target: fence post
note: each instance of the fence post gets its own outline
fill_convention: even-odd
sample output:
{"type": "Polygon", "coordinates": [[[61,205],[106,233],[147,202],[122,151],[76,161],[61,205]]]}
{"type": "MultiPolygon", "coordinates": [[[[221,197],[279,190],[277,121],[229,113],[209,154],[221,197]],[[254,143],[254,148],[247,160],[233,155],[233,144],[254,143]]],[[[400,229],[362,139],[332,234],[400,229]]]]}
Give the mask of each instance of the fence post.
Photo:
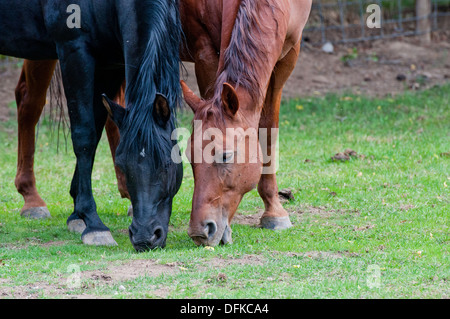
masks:
{"type": "Polygon", "coordinates": [[[430,20],[431,10],[431,0],[416,0],[416,34],[420,37],[422,41],[427,42],[431,42],[431,24],[430,20]]]}

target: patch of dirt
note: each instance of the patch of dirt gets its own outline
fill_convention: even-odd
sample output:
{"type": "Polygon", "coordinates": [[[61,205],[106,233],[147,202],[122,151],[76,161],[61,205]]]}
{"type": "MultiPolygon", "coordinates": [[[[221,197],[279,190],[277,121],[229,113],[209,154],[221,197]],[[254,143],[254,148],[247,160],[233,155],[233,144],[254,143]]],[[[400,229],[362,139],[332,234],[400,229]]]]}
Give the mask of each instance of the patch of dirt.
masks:
{"type": "Polygon", "coordinates": [[[354,226],[353,230],[357,232],[361,232],[362,230],[362,232],[367,230],[372,229],[376,226],[375,225],[369,224],[368,225],[357,227],[358,226],[354,226]]]}
{"type": "Polygon", "coordinates": [[[180,272],[180,268],[173,264],[161,264],[154,260],[134,260],[129,262],[118,265],[113,265],[102,271],[86,271],[82,273],[82,278],[87,279],[94,279],[107,282],[120,282],[135,279],[142,276],[157,277],[163,274],[171,276],[180,272]]]}
{"type": "Polygon", "coordinates": [[[338,209],[332,209],[325,206],[319,206],[317,207],[313,206],[309,206],[307,207],[301,208],[290,214],[300,217],[301,218],[302,218],[310,216],[317,216],[327,218],[337,215],[341,215],[350,213],[354,214],[359,215],[359,211],[350,211],[338,209]]]}
{"type": "MultiPolygon", "coordinates": [[[[80,299],[88,298],[91,299],[100,297],[89,294],[89,289],[104,285],[116,285],[126,281],[135,279],[139,277],[146,276],[157,277],[163,274],[168,275],[180,273],[181,269],[170,264],[160,264],[156,261],[152,260],[134,260],[120,264],[112,264],[106,270],[84,271],[80,273],[80,278],[81,288],[86,289],[86,294],[70,294],[71,290],[67,285],[67,281],[70,276],[66,274],[60,275],[60,279],[58,284],[50,284],[46,282],[37,281],[31,285],[8,287],[8,280],[4,279],[0,279],[0,298],[38,298],[43,295],[45,296],[80,299]]],[[[169,288],[160,288],[152,287],[152,293],[156,296],[162,298],[166,297],[169,291],[169,288]]]]}
{"type": "Polygon", "coordinates": [[[311,252],[297,253],[287,253],[287,256],[292,257],[298,257],[309,258],[318,260],[325,259],[338,259],[346,257],[340,252],[331,252],[313,251],[309,251],[311,252]]]}
{"type": "Polygon", "coordinates": [[[19,250],[20,249],[26,249],[31,246],[49,247],[66,245],[69,241],[57,241],[41,242],[43,241],[38,238],[34,237],[27,237],[29,238],[25,238],[26,242],[27,243],[20,244],[4,243],[0,243],[0,248],[15,249],[19,250]]]}
{"type": "Polygon", "coordinates": [[[307,258],[315,260],[334,259],[338,259],[350,257],[357,257],[360,255],[354,252],[344,251],[331,252],[325,251],[309,251],[308,252],[296,253],[292,252],[282,253],[279,254],[283,254],[289,256],[287,257],[303,258],[307,258]]]}
{"type": "Polygon", "coordinates": [[[10,285],[10,281],[6,279],[0,279],[0,299],[8,298],[21,299],[34,299],[38,298],[43,295],[48,296],[61,296],[67,294],[67,290],[63,285],[59,285],[50,284],[46,282],[36,282],[22,286],[14,286],[10,285]]]}
{"type": "Polygon", "coordinates": [[[237,212],[234,216],[232,220],[231,224],[235,224],[251,226],[257,226],[260,224],[260,220],[264,212],[265,211],[261,209],[258,213],[249,215],[245,214],[245,215],[241,213],[237,212]]]}
{"type": "Polygon", "coordinates": [[[404,205],[400,205],[399,209],[403,211],[407,211],[411,209],[416,208],[416,206],[411,204],[406,204],[404,205]]]}
{"type": "Polygon", "coordinates": [[[244,265],[263,266],[264,264],[264,257],[257,255],[243,255],[245,256],[241,256],[238,258],[234,258],[228,259],[216,257],[210,260],[209,260],[205,263],[205,267],[209,268],[218,269],[232,265],[244,265]]]}
{"type": "MultiPolygon", "coordinates": [[[[294,210],[288,208],[288,212],[293,222],[297,219],[298,221],[304,218],[312,216],[316,216],[325,218],[329,218],[338,215],[342,215],[351,213],[357,215],[361,214],[357,211],[351,211],[338,209],[334,209],[324,206],[305,206],[307,207],[294,208],[294,210]]],[[[259,209],[257,213],[253,214],[244,214],[237,212],[233,218],[232,224],[236,224],[257,227],[259,228],[260,220],[264,212],[264,209],[259,209]]],[[[332,196],[336,196],[336,193],[332,192],[329,194],[332,196]]]]}
{"type": "MultiPolygon", "coordinates": [[[[351,45],[335,45],[333,54],[325,53],[319,48],[304,44],[296,66],[284,89],[283,97],[287,99],[292,98],[302,98],[310,96],[318,96],[331,92],[349,92],[379,97],[398,94],[407,90],[416,90],[425,88],[450,81],[450,43],[446,41],[435,41],[427,45],[422,44],[415,37],[407,37],[390,40],[381,40],[351,45]]],[[[0,70],[0,121],[4,121],[12,117],[11,111],[7,106],[14,98],[14,90],[20,74],[20,69],[12,67],[0,70]]],[[[185,71],[182,76],[189,86],[198,94],[193,63],[184,63],[185,71]]]]}
{"type": "MultiPolygon", "coordinates": [[[[103,286],[119,286],[118,290],[127,290],[121,283],[131,280],[146,276],[153,277],[176,275],[182,271],[187,271],[183,264],[177,262],[162,264],[155,260],[146,259],[144,260],[133,260],[122,263],[116,262],[109,264],[106,269],[100,270],[82,271],[79,278],[82,289],[86,290],[86,293],[78,294],[73,294],[67,284],[69,278],[69,274],[60,274],[57,285],[37,280],[35,283],[22,286],[11,286],[9,280],[0,278],[0,298],[13,298],[34,299],[43,296],[50,297],[80,299],[107,298],[108,296],[101,297],[89,294],[90,289],[103,286]]],[[[260,266],[264,265],[264,257],[257,255],[247,255],[236,258],[227,258],[215,257],[209,260],[205,260],[200,263],[195,271],[206,271],[210,269],[219,270],[231,265],[255,265],[260,266]]],[[[166,298],[171,291],[170,287],[149,287],[149,291],[157,298],[166,298]]],[[[218,280],[226,280],[226,276],[224,277],[219,274],[218,280]]]]}
{"type": "Polygon", "coordinates": [[[336,154],[332,157],[331,158],[332,161],[348,161],[352,158],[359,158],[364,159],[367,157],[363,154],[359,154],[355,151],[351,149],[345,149],[344,152],[340,152],[336,154]]]}
{"type": "Polygon", "coordinates": [[[450,81],[450,45],[447,41],[435,42],[426,45],[422,44],[415,38],[404,37],[389,41],[385,40],[380,40],[348,46],[341,45],[335,46],[335,51],[331,54],[326,53],[305,44],[296,67],[284,90],[284,98],[302,97],[312,95],[320,95],[332,92],[348,92],[379,97],[401,93],[407,90],[413,90],[422,89],[450,81]],[[348,54],[351,52],[358,54],[348,54]]]}

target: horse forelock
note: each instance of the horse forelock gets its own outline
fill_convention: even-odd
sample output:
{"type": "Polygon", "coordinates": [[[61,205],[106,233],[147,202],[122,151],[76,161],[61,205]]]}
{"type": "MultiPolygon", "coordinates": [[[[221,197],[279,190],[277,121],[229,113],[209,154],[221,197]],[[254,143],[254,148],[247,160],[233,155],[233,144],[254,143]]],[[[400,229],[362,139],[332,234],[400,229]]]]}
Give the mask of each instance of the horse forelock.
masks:
{"type": "Polygon", "coordinates": [[[123,143],[122,147],[129,151],[137,151],[140,147],[150,151],[157,162],[162,163],[165,157],[170,154],[171,144],[163,135],[157,125],[153,115],[154,102],[157,93],[163,94],[167,99],[172,115],[168,125],[175,128],[175,115],[181,101],[181,90],[179,82],[179,70],[180,66],[179,49],[181,38],[181,24],[178,9],[178,0],[146,0],[141,2],[143,12],[141,16],[145,17],[144,23],[148,25],[148,40],[145,51],[140,62],[135,78],[127,80],[125,96],[128,113],[121,131],[123,143]]]}
{"type": "Polygon", "coordinates": [[[221,106],[217,106],[213,104],[208,104],[196,111],[194,116],[193,121],[200,120],[198,121],[206,122],[212,127],[225,131],[226,127],[225,119],[222,107],[221,106]]]}

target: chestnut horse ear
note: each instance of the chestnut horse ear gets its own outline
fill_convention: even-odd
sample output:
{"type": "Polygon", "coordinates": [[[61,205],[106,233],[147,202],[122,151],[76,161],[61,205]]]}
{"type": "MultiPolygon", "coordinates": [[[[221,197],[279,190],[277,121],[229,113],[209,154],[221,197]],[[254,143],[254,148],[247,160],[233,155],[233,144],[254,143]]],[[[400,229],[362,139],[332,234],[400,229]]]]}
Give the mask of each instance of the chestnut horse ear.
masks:
{"type": "Polygon", "coordinates": [[[234,117],[239,109],[239,100],[236,92],[234,88],[229,83],[225,83],[223,84],[222,97],[222,102],[225,112],[226,112],[234,117]]]}
{"type": "Polygon", "coordinates": [[[183,80],[180,81],[185,101],[190,107],[193,110],[194,114],[199,107],[202,101],[187,85],[183,80]]]}
{"type": "Polygon", "coordinates": [[[106,94],[102,94],[102,101],[109,115],[114,122],[119,128],[120,129],[124,118],[127,112],[125,108],[109,99],[106,94]]]}

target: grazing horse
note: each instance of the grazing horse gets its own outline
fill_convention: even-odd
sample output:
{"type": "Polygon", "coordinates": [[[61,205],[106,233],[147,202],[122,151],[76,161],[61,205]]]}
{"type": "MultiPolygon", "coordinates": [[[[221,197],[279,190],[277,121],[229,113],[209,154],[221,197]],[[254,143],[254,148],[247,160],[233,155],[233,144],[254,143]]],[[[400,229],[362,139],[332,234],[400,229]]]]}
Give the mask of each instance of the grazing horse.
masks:
{"type": "Polygon", "coordinates": [[[195,45],[202,45],[202,56],[209,52],[208,58],[215,57],[218,68],[202,74],[202,82],[213,84],[206,88],[205,100],[197,97],[183,82],[182,86],[186,102],[194,112],[194,121],[202,125],[193,130],[188,148],[195,182],[191,216],[188,233],[196,244],[212,246],[231,242],[231,221],[244,194],[258,186],[258,191],[265,205],[265,211],[260,221],[262,227],[272,229],[283,229],[291,227],[288,214],[279,201],[275,170],[275,144],[278,125],[282,89],[295,66],[299,55],[302,31],[307,21],[311,6],[311,0],[242,0],[239,7],[227,9],[238,14],[233,23],[219,25],[213,14],[205,15],[201,10],[197,12],[198,32],[187,42],[189,50],[195,52],[195,45]],[[253,153],[242,151],[249,149],[249,143],[252,138],[246,132],[260,133],[262,128],[267,133],[264,147],[253,153]],[[214,157],[213,161],[201,160],[206,154],[214,157]],[[205,138],[213,128],[217,133],[209,138],[205,138]],[[227,132],[235,130],[230,142],[227,132]],[[221,30],[222,36],[219,42],[216,30],[221,30]],[[200,154],[200,161],[194,160],[200,154]],[[262,152],[263,156],[254,157],[262,152]],[[225,38],[224,34],[232,36],[225,38]]]}
{"type": "MultiPolygon", "coordinates": [[[[310,12],[311,0],[270,1],[230,0],[180,0],[180,12],[185,40],[180,53],[182,61],[195,62],[195,71],[202,99],[198,97],[183,83],[184,97],[195,113],[195,118],[202,121],[203,131],[211,127],[220,127],[223,131],[227,127],[277,128],[282,89],[297,61],[302,31],[310,12]]],[[[265,204],[265,212],[261,220],[262,228],[281,229],[291,227],[288,215],[279,202],[275,173],[270,171],[272,151],[276,145],[269,144],[265,161],[265,174],[261,175],[261,163],[218,163],[214,164],[192,163],[195,181],[194,195],[189,234],[197,244],[214,245],[220,242],[231,242],[231,229],[229,224],[243,195],[259,183],[258,190],[265,204]]],[[[29,139],[30,143],[34,143],[34,127],[45,103],[46,87],[34,83],[39,79],[48,85],[53,72],[55,61],[43,61],[37,62],[25,61],[23,74],[31,73],[28,79],[22,76],[17,87],[24,99],[17,103],[19,108],[19,131],[21,127],[21,108],[24,114],[33,114],[33,121],[22,120],[23,130],[33,132],[29,139]],[[38,109],[35,114],[26,107],[38,109]],[[40,69],[38,63],[44,65],[40,69]]],[[[117,129],[108,119],[106,129],[113,157],[119,139],[117,129]]],[[[32,157],[21,157],[19,152],[19,160],[26,158],[26,166],[31,174],[17,173],[26,176],[24,185],[35,191],[34,176],[32,172],[32,157]]],[[[119,190],[123,197],[129,197],[121,171],[116,169],[119,190]]],[[[222,162],[232,160],[233,152],[222,150],[222,162]]],[[[24,209],[28,208],[26,196],[24,209]]],[[[195,131],[190,140],[195,139],[195,131]]],[[[268,136],[269,143],[273,136],[268,136]]],[[[43,200],[40,205],[46,206],[43,200]]]]}
{"type": "MultiPolygon", "coordinates": [[[[173,198],[181,185],[182,166],[171,161],[171,152],[177,141],[171,141],[171,134],[175,126],[175,110],[180,101],[181,91],[179,81],[181,27],[177,0],[127,0],[101,1],[81,0],[74,6],[72,0],[30,0],[19,2],[12,0],[0,0],[0,54],[8,55],[31,60],[48,60],[35,65],[35,72],[57,59],[60,60],[62,78],[67,101],[73,146],[77,161],[70,191],[74,201],[74,211],[67,220],[69,230],[82,232],[82,243],[94,245],[116,245],[109,230],[99,218],[92,192],[91,177],[95,154],[108,114],[118,127],[121,137],[116,153],[116,163],[126,177],[127,187],[134,209],[134,217],[129,230],[130,240],[137,251],[165,246],[173,198]],[[116,95],[125,78],[126,84],[125,99],[127,108],[122,108],[107,97],[116,95]]],[[[27,106],[19,84],[16,94],[19,107],[19,124],[27,119],[27,112],[32,119],[42,109],[28,110],[23,108],[27,106]]],[[[33,148],[24,151],[25,147],[19,142],[19,168],[27,166],[22,164],[25,156],[32,164],[33,148]]],[[[48,82],[42,82],[25,71],[20,78],[37,85],[45,93],[48,82]]],[[[17,175],[16,182],[24,197],[35,194],[23,184],[23,176],[17,175]]],[[[22,214],[39,217],[47,212],[23,209],[22,214]]],[[[27,202],[30,207],[46,206],[35,196],[36,202],[27,202]]],[[[21,131],[19,138],[31,133],[21,131]]]]}

